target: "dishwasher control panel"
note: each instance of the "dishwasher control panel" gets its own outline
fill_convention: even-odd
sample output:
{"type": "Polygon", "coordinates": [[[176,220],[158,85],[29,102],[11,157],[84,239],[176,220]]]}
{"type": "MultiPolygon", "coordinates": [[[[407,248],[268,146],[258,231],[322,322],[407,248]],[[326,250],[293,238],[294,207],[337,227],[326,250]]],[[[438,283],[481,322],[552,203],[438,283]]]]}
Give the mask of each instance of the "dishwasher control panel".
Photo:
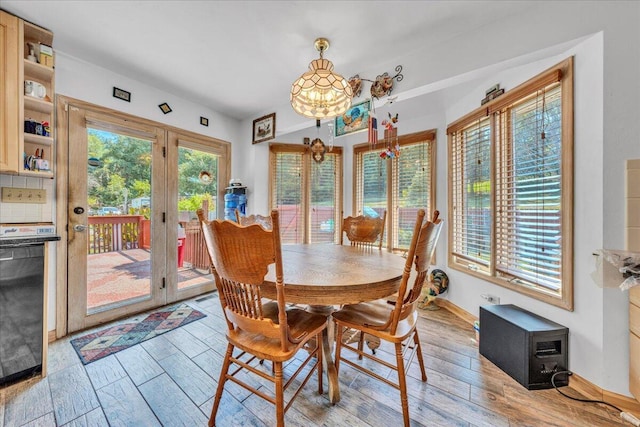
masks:
{"type": "Polygon", "coordinates": [[[31,224],[7,224],[3,225],[0,225],[0,238],[17,238],[22,237],[43,236],[54,235],[56,231],[54,225],[50,224],[45,225],[31,224]]]}

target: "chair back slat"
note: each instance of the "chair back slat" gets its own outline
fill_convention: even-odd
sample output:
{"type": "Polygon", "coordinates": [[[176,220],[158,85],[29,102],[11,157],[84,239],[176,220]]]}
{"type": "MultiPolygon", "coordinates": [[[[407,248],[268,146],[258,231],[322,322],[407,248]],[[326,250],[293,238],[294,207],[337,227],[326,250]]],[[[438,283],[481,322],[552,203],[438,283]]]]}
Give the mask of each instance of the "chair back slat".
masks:
{"type": "Polygon", "coordinates": [[[369,217],[361,215],[355,217],[349,216],[343,219],[341,238],[341,245],[345,234],[351,246],[368,247],[376,247],[381,250],[383,242],[386,218],[386,210],[384,210],[382,216],[378,218],[369,217]]]}
{"type": "Polygon", "coordinates": [[[279,235],[278,212],[274,210],[270,218],[273,226],[270,230],[257,224],[242,226],[233,221],[214,220],[208,223],[198,212],[212,263],[217,286],[227,322],[230,330],[238,328],[248,332],[258,333],[271,338],[280,338],[283,351],[289,346],[289,334],[287,326],[282,268],[281,247],[279,235]],[[277,318],[267,317],[263,305],[261,286],[271,264],[275,264],[277,280],[276,287],[278,311],[277,318]]]}
{"type": "Polygon", "coordinates": [[[428,271],[440,234],[442,227],[442,221],[438,218],[439,212],[435,210],[432,220],[424,222],[425,211],[421,209],[418,212],[411,243],[409,249],[397,300],[395,304],[395,308],[392,313],[391,326],[392,333],[395,333],[396,328],[399,321],[406,318],[414,312],[424,285],[428,278],[428,271]],[[415,267],[413,276],[411,274],[411,270],[415,267]],[[408,283],[413,278],[413,284],[408,283]]]}

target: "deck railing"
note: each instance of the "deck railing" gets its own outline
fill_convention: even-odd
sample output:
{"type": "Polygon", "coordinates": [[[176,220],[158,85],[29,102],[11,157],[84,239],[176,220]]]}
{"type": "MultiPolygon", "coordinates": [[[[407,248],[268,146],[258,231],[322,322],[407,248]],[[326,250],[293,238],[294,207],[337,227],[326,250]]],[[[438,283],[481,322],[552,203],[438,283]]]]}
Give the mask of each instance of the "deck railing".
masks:
{"type": "Polygon", "coordinates": [[[110,215],[108,216],[88,216],[88,233],[87,246],[88,254],[94,254],[133,249],[141,247],[140,243],[143,215],[110,215]]]}
{"type": "MultiPolygon", "coordinates": [[[[110,216],[88,216],[88,231],[87,248],[88,254],[96,254],[133,249],[151,249],[150,222],[141,215],[114,215],[110,216]]],[[[194,269],[209,270],[210,262],[200,225],[197,219],[180,223],[185,231],[185,238],[183,242],[183,262],[188,264],[194,269]]]]}
{"type": "Polygon", "coordinates": [[[204,239],[200,224],[198,220],[192,220],[182,224],[184,228],[186,236],[184,243],[184,261],[191,264],[192,268],[204,270],[208,270],[211,264],[204,239]]]}

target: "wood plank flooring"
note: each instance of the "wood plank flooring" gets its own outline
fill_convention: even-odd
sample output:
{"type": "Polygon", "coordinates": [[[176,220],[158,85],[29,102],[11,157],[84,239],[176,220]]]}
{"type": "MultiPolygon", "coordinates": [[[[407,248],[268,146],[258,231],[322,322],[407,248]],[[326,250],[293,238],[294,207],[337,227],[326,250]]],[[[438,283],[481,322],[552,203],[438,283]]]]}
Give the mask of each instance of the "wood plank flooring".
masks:
{"type": "MultiPolygon", "coordinates": [[[[224,334],[225,325],[217,296],[213,293],[186,302],[209,315],[202,319],[100,360],[84,366],[69,343],[73,336],[52,343],[49,348],[49,376],[43,379],[32,379],[0,390],[0,427],[97,426],[206,426],[226,345],[224,334]]],[[[447,310],[422,311],[419,326],[428,378],[426,384],[420,381],[420,371],[415,360],[408,372],[409,403],[412,426],[624,426],[617,412],[604,405],[575,402],[562,396],[555,390],[528,391],[479,354],[473,328],[447,310]]],[[[317,377],[313,377],[286,415],[286,426],[336,426],[389,427],[402,425],[402,415],[397,391],[344,365],[340,372],[341,401],[335,407],[330,404],[326,395],[317,395],[317,377]]],[[[251,426],[262,427],[274,425],[274,409],[270,404],[229,382],[218,413],[217,426],[251,426]]],[[[392,358],[392,348],[383,343],[377,352],[382,358],[392,358]]],[[[287,369],[291,372],[301,360],[295,358],[287,369]]],[[[258,387],[266,387],[262,380],[248,379],[258,387]]],[[[572,389],[564,387],[564,391],[579,397],[572,389]]],[[[381,367],[377,371],[384,375],[387,368],[381,367]]]]}

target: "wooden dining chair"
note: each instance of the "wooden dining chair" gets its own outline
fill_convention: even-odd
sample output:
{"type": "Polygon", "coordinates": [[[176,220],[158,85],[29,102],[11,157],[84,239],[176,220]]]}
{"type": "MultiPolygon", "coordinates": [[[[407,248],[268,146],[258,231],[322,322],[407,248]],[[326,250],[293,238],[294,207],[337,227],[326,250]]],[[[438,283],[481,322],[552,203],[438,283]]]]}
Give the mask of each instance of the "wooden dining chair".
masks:
{"type": "Polygon", "coordinates": [[[273,226],[272,219],[270,216],[265,216],[257,214],[253,214],[245,216],[241,215],[238,209],[235,210],[236,222],[239,224],[245,226],[253,224],[258,224],[267,230],[271,230],[273,226]]]}
{"type": "Polygon", "coordinates": [[[381,249],[383,244],[386,215],[386,210],[384,210],[381,217],[377,218],[362,215],[354,217],[350,216],[343,219],[341,234],[341,243],[342,245],[345,234],[352,246],[381,249]]]}
{"type": "Polygon", "coordinates": [[[209,223],[199,209],[198,214],[213,267],[213,271],[227,326],[226,336],[228,343],[208,426],[215,426],[216,416],[226,382],[232,381],[276,406],[276,426],[284,426],[284,415],[300,391],[316,371],[318,375],[318,392],[322,395],[322,335],[327,323],[327,317],[297,309],[286,309],[278,214],[276,210],[271,212],[272,230],[268,230],[256,224],[244,227],[232,221],[213,220],[209,223]],[[261,289],[264,278],[273,263],[275,268],[277,302],[263,302],[261,289]],[[274,384],[273,393],[266,393],[263,388],[259,390],[242,380],[240,372],[257,375],[261,381],[268,380],[274,384]],[[304,347],[309,353],[307,358],[290,374],[284,372],[283,365],[295,356],[304,347]],[[284,393],[308,364],[309,370],[285,406],[284,393]],[[272,361],[271,370],[260,365],[262,360],[272,361]]]}
{"type": "Polygon", "coordinates": [[[425,211],[421,209],[418,212],[413,234],[396,300],[390,301],[386,299],[371,302],[345,306],[332,314],[337,327],[335,362],[338,372],[342,362],[399,390],[405,427],[410,427],[407,393],[406,371],[417,354],[423,382],[427,380],[417,326],[417,315],[416,308],[423,286],[426,282],[429,267],[442,227],[442,222],[438,218],[438,211],[435,211],[431,221],[424,221],[425,211]],[[395,364],[386,361],[374,355],[363,352],[362,347],[343,342],[342,337],[344,330],[354,329],[395,345],[395,364]],[[360,358],[364,357],[394,370],[397,375],[397,383],[381,376],[362,364],[344,356],[342,350],[350,350],[360,358]],[[410,286],[411,267],[415,265],[415,279],[410,286]]]}

